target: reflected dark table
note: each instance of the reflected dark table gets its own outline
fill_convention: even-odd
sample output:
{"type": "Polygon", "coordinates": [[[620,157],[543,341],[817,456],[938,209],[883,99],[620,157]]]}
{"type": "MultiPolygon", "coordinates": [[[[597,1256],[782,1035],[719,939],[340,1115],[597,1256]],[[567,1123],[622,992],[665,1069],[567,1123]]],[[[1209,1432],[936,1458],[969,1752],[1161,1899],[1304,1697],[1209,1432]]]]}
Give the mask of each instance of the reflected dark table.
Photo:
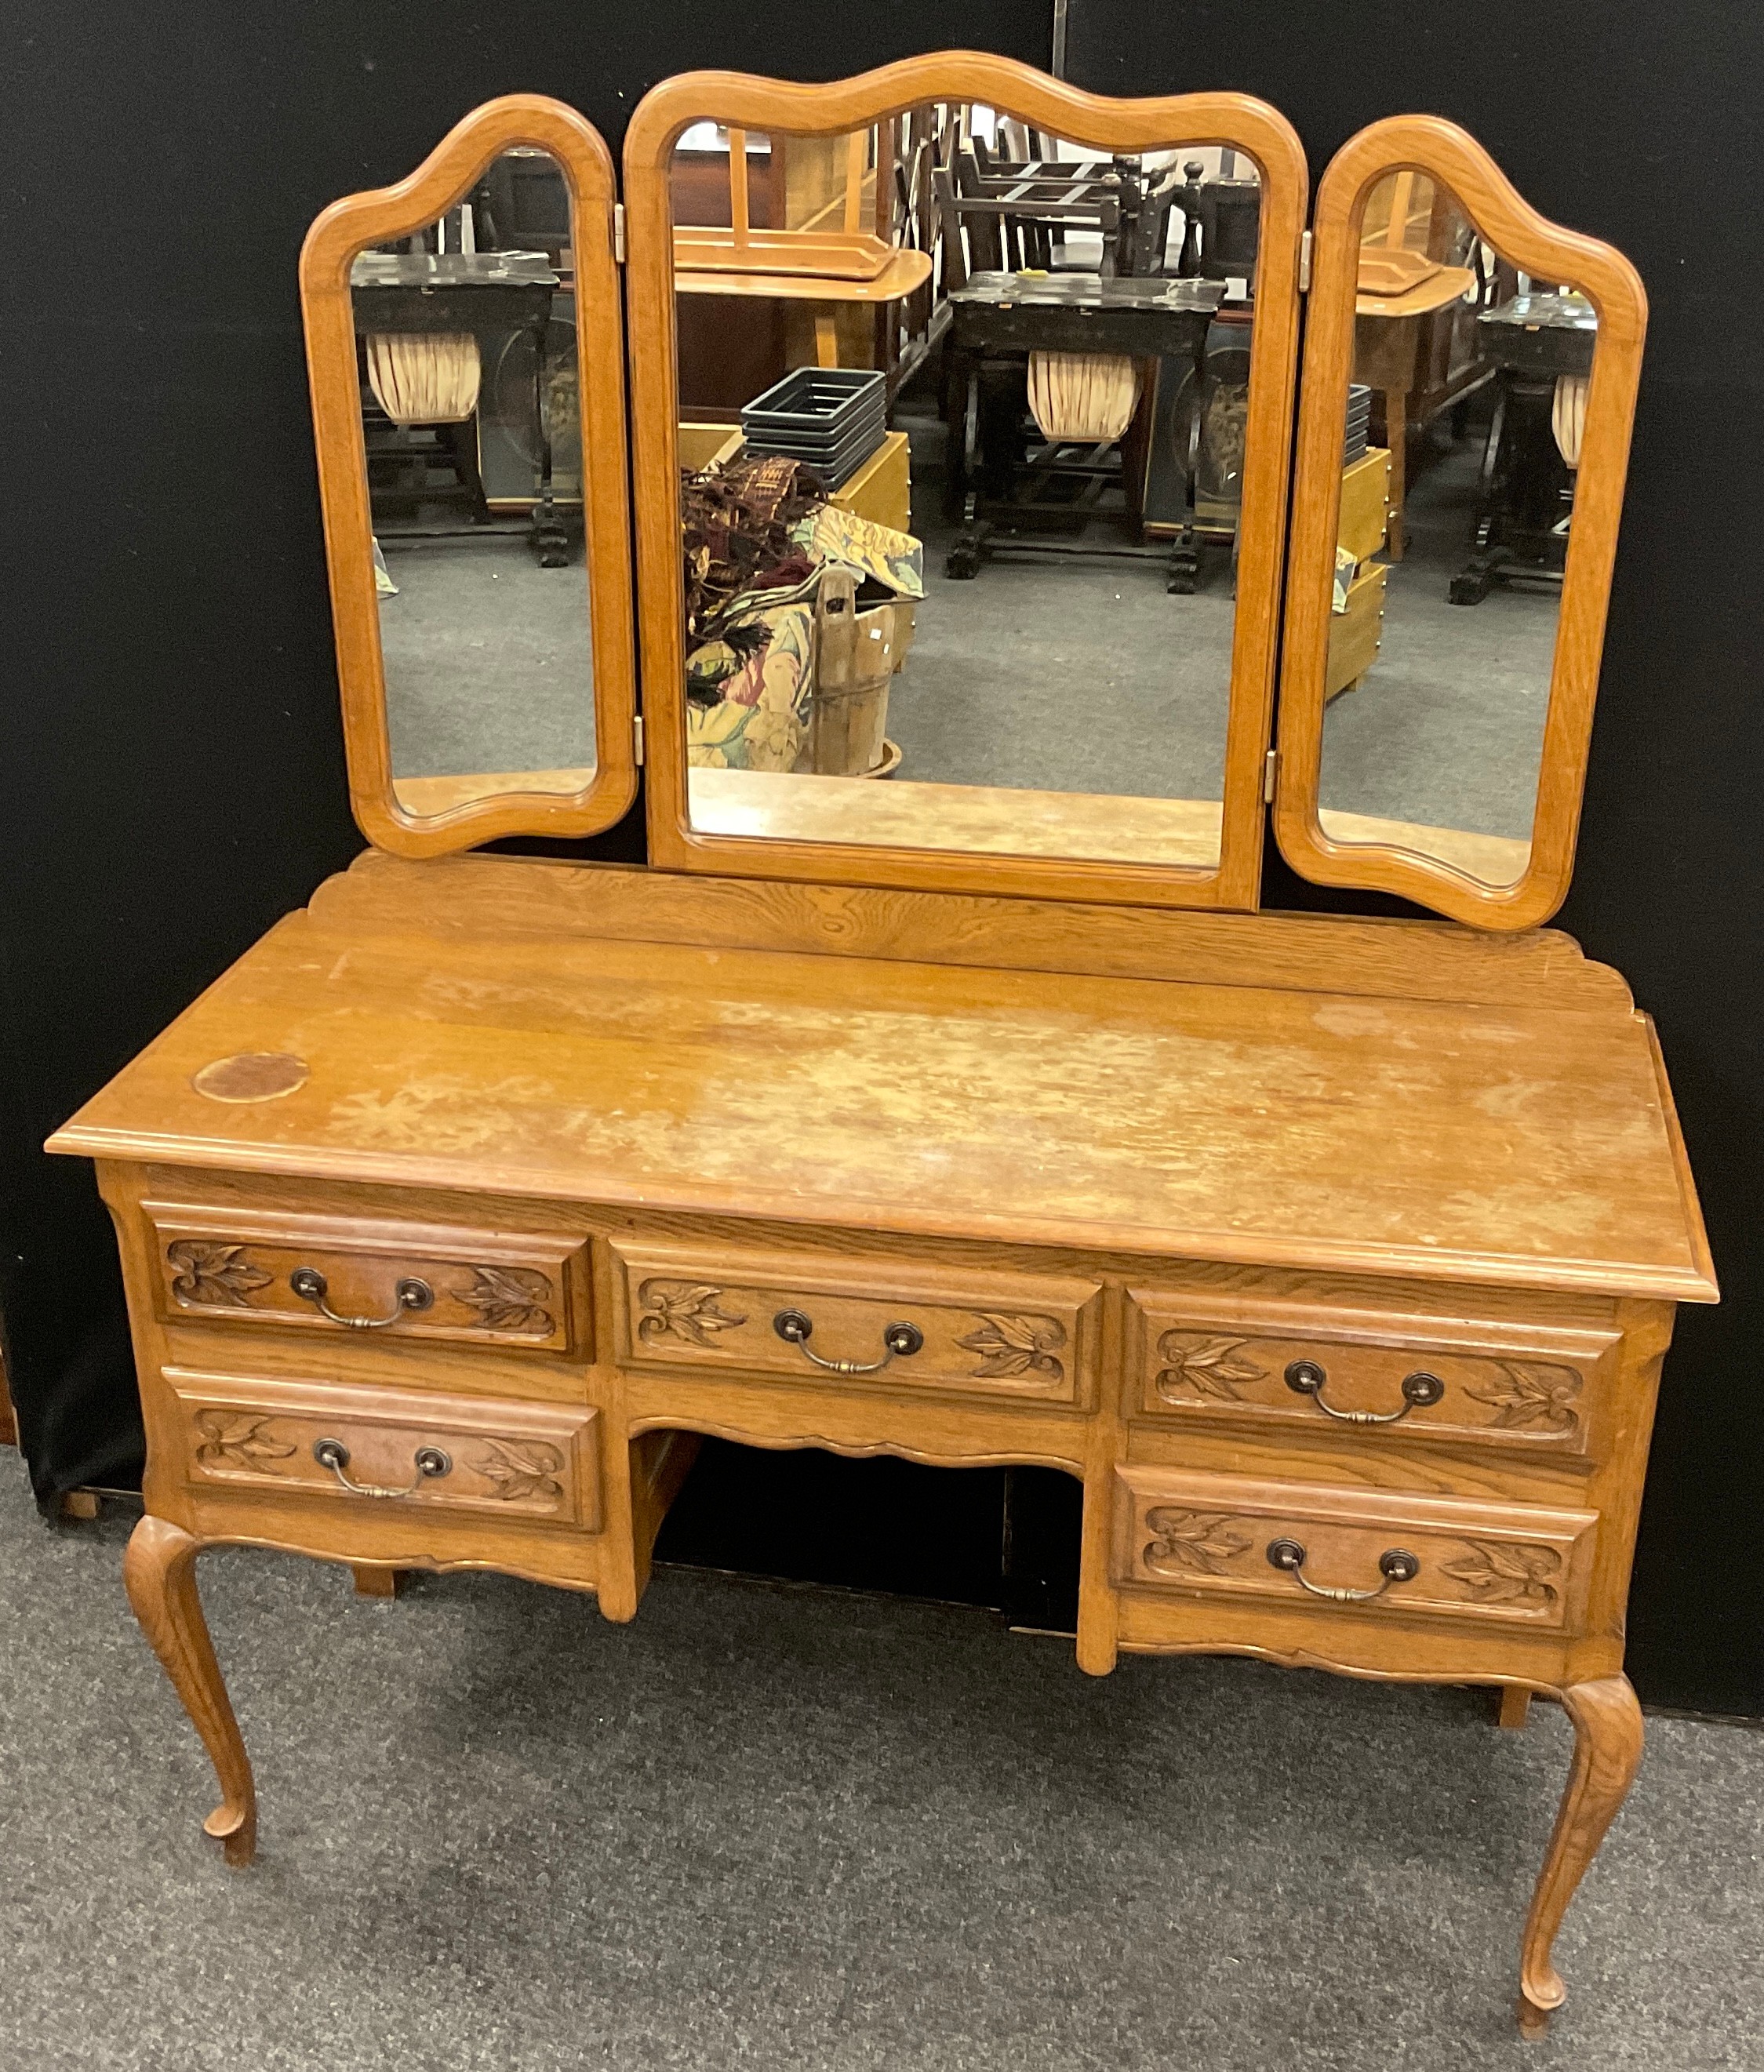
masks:
{"type": "MultiPolygon", "coordinates": [[[[470,334],[483,344],[524,330],[532,335],[533,347],[532,430],[537,464],[537,492],[529,528],[532,543],[541,566],[561,567],[569,559],[569,536],[557,513],[553,487],[553,462],[547,377],[547,344],[553,296],[561,282],[545,253],[373,253],[360,254],[351,268],[351,286],[356,334],[470,334]]],[[[487,512],[474,455],[469,487],[481,520],[479,525],[458,530],[479,531],[487,512]]],[[[425,527],[426,534],[444,536],[444,530],[425,527]]]]}

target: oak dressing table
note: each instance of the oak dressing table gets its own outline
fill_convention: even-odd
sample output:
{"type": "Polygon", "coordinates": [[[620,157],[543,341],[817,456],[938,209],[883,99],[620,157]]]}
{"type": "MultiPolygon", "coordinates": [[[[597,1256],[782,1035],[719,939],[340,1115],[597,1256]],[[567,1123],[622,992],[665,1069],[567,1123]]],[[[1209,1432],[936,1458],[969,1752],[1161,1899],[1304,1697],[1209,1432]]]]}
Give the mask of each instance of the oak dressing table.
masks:
{"type": "MultiPolygon", "coordinates": [[[[715,73],[668,81],[638,109],[627,142],[621,217],[606,149],[572,110],[521,96],[478,110],[400,186],[337,204],[314,226],[302,268],[352,795],[372,850],[265,936],[51,1141],[96,1161],[123,1256],[149,1438],[145,1512],[125,1560],[130,1597],[214,1760],[224,1795],[206,1825],[236,1865],[255,1849],[253,1782],[197,1599],[195,1556],[219,1543],[294,1549],[377,1575],[484,1566],[594,1593],[611,1619],[635,1615],[658,1527],[703,1436],[950,1465],[1038,1462],[1083,1484],[1078,1659],[1102,1675],[1122,1651],[1236,1652],[1367,1677],[1489,1684],[1515,1721],[1532,1692],[1559,1695],[1576,1727],[1576,1758],[1523,1941],[1519,2021],[1535,2033],[1563,1998],[1551,1941],[1639,1760],[1642,1720],[1622,1670],[1624,1607],[1657,1379],[1676,1304],[1717,1289],[1657,1046],[1621,978],[1545,928],[1569,875],[1644,311],[1621,257],[1537,217],[1467,137],[1432,117],[1376,124],[1337,157],[1310,216],[1298,142],[1274,110],[1236,94],[1103,101],[997,58],[953,53],[812,88],[715,73]],[[732,773],[688,753],[677,479],[670,160],[686,128],[861,138],[931,104],[998,112],[1108,154],[1229,148],[1263,194],[1236,578],[1170,601],[1153,566],[1162,668],[1219,668],[1201,777],[1148,767],[1126,845],[1048,743],[1038,783],[948,786],[933,730],[903,741],[910,791],[792,771],[794,694],[769,705],[785,621],[746,607],[724,619],[732,686],[755,654],[774,763],[748,765],[736,830],[718,823],[732,773]],[[1417,169],[1450,189],[1491,245],[1536,278],[1578,286],[1599,314],[1573,538],[1554,625],[1534,713],[1527,832],[1502,831],[1462,770],[1466,829],[1492,841],[1492,876],[1473,877],[1437,803],[1346,791],[1324,693],[1361,212],[1377,183],[1417,169]],[[347,279],[356,255],[432,222],[516,145],[551,152],[573,194],[594,766],[455,780],[440,812],[390,771],[376,594],[347,279]],[[1284,853],[1314,879],[1400,891],[1448,919],[1380,921],[1256,912],[1267,791],[1284,853]],[[628,806],[644,758],[651,866],[628,869],[462,853],[497,836],[590,832],[628,806]],[[1306,332],[1295,485],[1286,481],[1301,306],[1306,332]]],[[[929,585],[903,676],[931,663],[923,628],[952,594],[929,585]]],[[[1391,639],[1353,699],[1376,699],[1391,639]]]]}

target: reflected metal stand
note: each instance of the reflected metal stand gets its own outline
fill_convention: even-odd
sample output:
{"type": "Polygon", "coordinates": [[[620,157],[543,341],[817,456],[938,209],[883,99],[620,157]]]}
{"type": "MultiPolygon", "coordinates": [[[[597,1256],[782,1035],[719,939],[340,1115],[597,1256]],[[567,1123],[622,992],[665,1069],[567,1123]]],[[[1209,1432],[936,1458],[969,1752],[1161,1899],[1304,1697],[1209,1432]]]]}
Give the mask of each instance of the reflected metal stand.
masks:
{"type": "MultiPolygon", "coordinates": [[[[533,433],[537,464],[537,497],[526,530],[541,567],[561,567],[569,560],[570,536],[555,505],[547,378],[547,348],[553,298],[560,280],[543,254],[510,253],[429,254],[367,253],[355,260],[350,273],[356,334],[469,333],[482,344],[525,330],[534,340],[533,433]]],[[[438,538],[475,536],[501,530],[487,516],[467,526],[413,525],[385,536],[438,538]]],[[[479,513],[487,512],[475,453],[467,454],[463,438],[455,450],[462,462],[462,487],[479,513]]],[[[425,487],[406,493],[418,503],[443,500],[450,492],[425,487]]]]}
{"type": "Polygon", "coordinates": [[[1477,327],[1486,354],[1495,364],[1495,400],[1482,461],[1470,561],[1450,582],[1449,602],[1466,606],[1481,602],[1496,583],[1560,592],[1573,500],[1574,472],[1561,458],[1552,426],[1557,378],[1589,374],[1597,340],[1597,316],[1589,304],[1577,298],[1528,292],[1478,317],[1477,327]]]}
{"type": "Polygon", "coordinates": [[[948,296],[952,317],[947,408],[950,415],[952,494],[962,527],[946,558],[946,574],[956,580],[971,579],[987,556],[1017,553],[1168,561],[1170,593],[1191,594],[1199,570],[1195,514],[1207,330],[1224,296],[1223,282],[1198,279],[977,273],[948,296]],[[1032,458],[1018,454],[1019,384],[1031,352],[1098,353],[1192,361],[1196,407],[1189,438],[1183,525],[1171,549],[1049,536],[1054,527],[1085,527],[1100,511],[1101,495],[1112,484],[1126,487],[1118,449],[1050,441],[1032,458]],[[1061,500],[1048,493],[1055,477],[1078,482],[1077,494],[1061,500]],[[988,397],[986,376],[1009,375],[1008,392],[988,397]]]}

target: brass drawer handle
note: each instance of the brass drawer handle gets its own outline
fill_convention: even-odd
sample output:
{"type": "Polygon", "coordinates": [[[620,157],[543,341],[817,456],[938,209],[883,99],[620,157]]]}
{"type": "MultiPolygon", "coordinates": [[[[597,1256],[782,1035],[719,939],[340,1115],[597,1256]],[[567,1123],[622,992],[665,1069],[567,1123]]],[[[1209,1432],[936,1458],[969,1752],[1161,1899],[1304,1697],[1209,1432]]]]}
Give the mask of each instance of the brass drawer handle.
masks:
{"type": "Polygon", "coordinates": [[[1307,1552],[1302,1544],[1288,1537],[1271,1541],[1266,1551],[1270,1565],[1292,1576],[1305,1591],[1314,1596],[1334,1603],[1362,1603],[1380,1597],[1392,1584],[1411,1581],[1420,1573],[1421,1563],[1414,1554],[1400,1548],[1388,1549],[1380,1556],[1378,1565],[1382,1579],[1378,1586],[1369,1589],[1319,1586],[1312,1583],[1301,1573],[1307,1552]]]}
{"type": "Polygon", "coordinates": [[[1431,1406],[1441,1400],[1446,1390],[1444,1382],[1431,1373],[1418,1371],[1406,1376],[1400,1385],[1404,1400],[1401,1408],[1388,1412],[1338,1410],[1326,1402],[1322,1393],[1328,1379],[1326,1370],[1315,1362],[1304,1359],[1292,1362],[1285,1371],[1285,1383],[1293,1392],[1309,1396],[1317,1408],[1330,1419],[1358,1427],[1394,1424],[1406,1417],[1413,1408],[1431,1406]]]}
{"type": "Polygon", "coordinates": [[[290,1289],[301,1299],[311,1302],[327,1319],[351,1330],[373,1330],[384,1328],[398,1322],[406,1314],[426,1310],[434,1305],[434,1292],[427,1282],[417,1277],[401,1277],[395,1285],[393,1309],[384,1317],[372,1317],[343,1314],[330,1308],[327,1300],[327,1282],[325,1276],[315,1268],[303,1265],[290,1274],[290,1289]]]}
{"type": "Polygon", "coordinates": [[[823,1359],[806,1343],[814,1329],[811,1318],[798,1309],[787,1309],[775,1314],[772,1328],[781,1338],[796,1346],[815,1366],[828,1372],[846,1375],[870,1375],[886,1367],[895,1357],[909,1358],[921,1350],[924,1339],[919,1327],[910,1322],[893,1322],[886,1326],[882,1334],[885,1349],[882,1359],[867,1363],[823,1359]]]}
{"type": "Polygon", "coordinates": [[[349,1449],[339,1440],[327,1437],[315,1442],[312,1449],[315,1461],[330,1470],[343,1487],[356,1494],[375,1498],[398,1499],[413,1494],[425,1480],[441,1478],[450,1474],[453,1464],[450,1455],[440,1448],[427,1445],[417,1449],[413,1457],[417,1474],[414,1479],[405,1487],[392,1487],[356,1482],[346,1472],[350,1458],[349,1449]]]}

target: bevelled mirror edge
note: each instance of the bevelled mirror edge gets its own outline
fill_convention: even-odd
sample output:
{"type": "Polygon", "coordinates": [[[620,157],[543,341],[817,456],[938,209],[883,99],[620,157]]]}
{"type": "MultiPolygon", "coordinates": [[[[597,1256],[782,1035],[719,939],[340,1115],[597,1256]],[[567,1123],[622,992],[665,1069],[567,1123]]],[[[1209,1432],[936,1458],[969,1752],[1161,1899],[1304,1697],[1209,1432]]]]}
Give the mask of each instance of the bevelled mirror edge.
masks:
{"type": "Polygon", "coordinates": [[[681,76],[653,88],[635,112],[624,148],[624,191],[630,228],[628,280],[639,609],[644,672],[649,856],[661,867],[746,876],[1133,904],[1252,908],[1257,903],[1263,834],[1264,759],[1271,722],[1297,328],[1297,261],[1309,187],[1297,134],[1276,110],[1245,95],[1215,92],[1131,101],[1090,96],[1013,60],[974,53],[938,53],[829,84],[806,85],[721,72],[681,76]],[[825,841],[767,841],[694,832],[689,808],[683,710],[685,669],[678,505],[665,487],[678,481],[677,380],[670,176],[671,154],[685,130],[702,121],[750,133],[828,137],[867,127],[929,102],[984,103],[1046,130],[1106,150],[1154,150],[1182,139],[1220,142],[1252,159],[1264,188],[1245,479],[1217,868],[1161,866],[825,841]]]}
{"type": "Polygon", "coordinates": [[[1435,117],[1398,116],[1373,124],[1343,146],[1319,181],[1314,220],[1314,256],[1301,381],[1279,705],[1274,830],[1285,860],[1312,882],[1389,890],[1476,928],[1505,931],[1532,928],[1551,917],[1567,893],[1573,868],[1647,316],[1646,294],[1633,265],[1611,245],[1552,223],[1526,203],[1486,150],[1458,126],[1435,117]],[[1443,857],[1392,844],[1332,840],[1319,819],[1331,617],[1342,506],[1347,388],[1354,376],[1362,216],[1380,182],[1407,172],[1427,179],[1466,209],[1478,233],[1500,256],[1536,280],[1571,283],[1596,314],[1596,340],[1587,382],[1526,861],[1513,882],[1495,886],[1443,857]]]}
{"type": "Polygon", "coordinates": [[[516,93],[489,101],[463,117],[404,180],[333,201],[311,224],[300,253],[299,280],[352,807],[359,827],[373,845],[411,858],[440,855],[515,834],[569,838],[596,832],[617,822],[636,798],[635,628],[629,553],[622,298],[613,239],[615,169],[603,139],[578,112],[549,97],[516,93]],[[587,645],[592,668],[593,776],[575,790],[502,789],[431,813],[413,813],[395,791],[350,272],[367,249],[418,232],[461,201],[504,152],[542,152],[557,164],[568,191],[574,272],[584,543],[581,564],[569,572],[586,586],[587,645]]]}

